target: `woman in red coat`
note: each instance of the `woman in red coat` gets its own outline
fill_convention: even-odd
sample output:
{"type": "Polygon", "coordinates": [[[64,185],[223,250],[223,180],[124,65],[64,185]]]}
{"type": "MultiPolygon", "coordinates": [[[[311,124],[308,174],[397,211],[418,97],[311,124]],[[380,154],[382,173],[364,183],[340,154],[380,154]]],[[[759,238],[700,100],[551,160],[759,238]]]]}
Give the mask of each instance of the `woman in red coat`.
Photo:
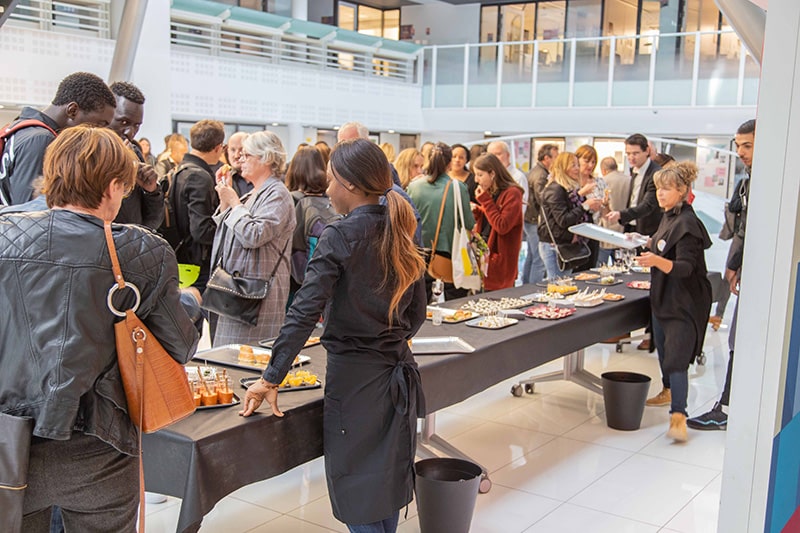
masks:
{"type": "Polygon", "coordinates": [[[476,222],[476,227],[488,244],[489,250],[488,266],[484,281],[484,288],[488,291],[513,287],[517,277],[519,253],[521,248],[523,229],[522,199],[523,191],[497,157],[487,153],[475,160],[471,167],[475,175],[477,185],[475,194],[478,205],[473,210],[476,222]]]}

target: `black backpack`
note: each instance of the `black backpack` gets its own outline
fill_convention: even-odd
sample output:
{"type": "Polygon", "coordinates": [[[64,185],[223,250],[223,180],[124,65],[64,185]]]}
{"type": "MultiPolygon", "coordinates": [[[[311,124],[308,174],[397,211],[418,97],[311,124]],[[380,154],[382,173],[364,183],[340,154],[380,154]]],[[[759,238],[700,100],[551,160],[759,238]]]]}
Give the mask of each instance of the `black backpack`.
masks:
{"type": "Polygon", "coordinates": [[[168,241],[171,246],[176,252],[190,235],[181,236],[178,228],[177,219],[177,202],[181,192],[177,190],[177,180],[178,174],[187,169],[193,168],[202,170],[199,166],[189,163],[182,163],[169,171],[161,180],[161,186],[164,193],[164,210],[165,216],[164,221],[157,232],[168,241]]]}

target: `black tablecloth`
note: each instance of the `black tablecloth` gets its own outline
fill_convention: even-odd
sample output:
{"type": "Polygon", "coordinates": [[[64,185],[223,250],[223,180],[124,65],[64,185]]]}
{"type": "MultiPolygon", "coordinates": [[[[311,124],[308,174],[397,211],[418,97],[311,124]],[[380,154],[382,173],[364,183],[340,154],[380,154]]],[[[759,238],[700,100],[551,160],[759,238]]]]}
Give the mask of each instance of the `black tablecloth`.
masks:
{"type": "MultiPolygon", "coordinates": [[[[266,404],[254,415],[246,419],[238,416],[239,406],[200,411],[169,428],[143,437],[146,490],[183,498],[177,531],[196,531],[205,515],[219,500],[240,487],[275,476],[322,455],[322,389],[280,393],[279,405],[286,416],[279,418],[270,415],[266,404]]],[[[459,402],[503,380],[577,350],[645,326],[649,320],[649,292],[618,285],[606,290],[625,295],[625,300],[606,303],[594,308],[580,308],[570,317],[554,321],[531,319],[520,320],[519,324],[499,330],[471,328],[463,324],[424,325],[418,333],[420,337],[459,336],[476,348],[474,353],[462,354],[415,356],[420,368],[428,414],[459,402]]],[[[325,380],[325,351],[320,345],[302,351],[312,359],[305,367],[325,380]]],[[[530,285],[488,293],[489,297],[519,296],[544,290],[530,285]]],[[[239,377],[253,377],[259,373],[229,368],[229,373],[238,384],[239,377]]],[[[445,303],[444,307],[455,308],[472,297],[445,303]]],[[[647,279],[645,275],[624,276],[625,281],[647,279]]],[[[239,388],[236,393],[243,398],[245,389],[239,388]]],[[[578,281],[579,288],[587,286],[578,281]]]]}

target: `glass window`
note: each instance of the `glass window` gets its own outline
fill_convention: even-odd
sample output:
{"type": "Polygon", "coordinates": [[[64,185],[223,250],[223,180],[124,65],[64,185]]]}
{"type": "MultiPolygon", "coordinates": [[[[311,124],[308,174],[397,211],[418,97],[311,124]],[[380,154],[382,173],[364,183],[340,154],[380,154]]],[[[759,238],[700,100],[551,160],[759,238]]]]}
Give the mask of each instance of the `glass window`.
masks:
{"type": "Polygon", "coordinates": [[[338,7],[338,26],[343,29],[354,31],[356,30],[356,7],[354,4],[350,4],[343,2],[339,2],[338,7]]]}
{"type": "MultiPolygon", "coordinates": [[[[637,14],[637,4],[626,0],[605,0],[604,9],[604,24],[602,30],[602,36],[630,36],[636,34],[637,14]]],[[[615,56],[616,64],[627,65],[633,64],[635,53],[635,39],[617,39],[615,45],[615,56]]],[[[604,41],[602,55],[606,60],[610,53],[610,41],[604,41]]]]}
{"type": "Polygon", "coordinates": [[[288,17],[292,17],[292,0],[265,0],[263,4],[266,4],[266,11],[280,16],[288,17]]]}
{"type": "Polygon", "coordinates": [[[382,16],[383,14],[381,10],[369,7],[363,5],[359,5],[357,11],[358,17],[357,31],[360,33],[377,37],[382,37],[383,25],[382,16]]]}
{"type": "MultiPolygon", "coordinates": [[[[566,1],[552,1],[540,3],[537,6],[536,39],[546,41],[560,39],[564,38],[566,11],[566,1]]],[[[559,65],[563,62],[564,56],[564,43],[560,41],[551,43],[545,42],[540,43],[539,48],[539,63],[544,66],[559,65]]]]}
{"type": "Polygon", "coordinates": [[[387,10],[383,12],[383,37],[390,39],[399,40],[400,36],[400,9],[394,9],[392,10],[387,10]]]}
{"type": "Polygon", "coordinates": [[[497,42],[499,41],[497,33],[499,12],[498,6],[482,6],[481,10],[480,31],[480,43],[491,42],[497,42]]]}
{"type": "Polygon", "coordinates": [[[570,0],[569,5],[569,14],[567,18],[568,24],[566,37],[595,37],[600,35],[601,7],[601,0],[570,0]]]}

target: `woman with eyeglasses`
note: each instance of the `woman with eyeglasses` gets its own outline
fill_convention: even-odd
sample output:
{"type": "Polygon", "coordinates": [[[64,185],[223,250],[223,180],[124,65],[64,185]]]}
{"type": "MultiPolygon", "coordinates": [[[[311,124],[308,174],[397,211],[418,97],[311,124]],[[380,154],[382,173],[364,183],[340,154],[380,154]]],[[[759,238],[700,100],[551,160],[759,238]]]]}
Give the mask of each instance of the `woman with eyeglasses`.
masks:
{"type": "Polygon", "coordinates": [[[393,189],[389,163],[379,147],[365,138],[340,142],[332,151],[328,172],[328,194],[335,209],[345,217],[324,228],[316,250],[309,263],[304,283],[297,293],[273,349],[272,358],[261,379],[248,389],[241,414],[248,417],[266,398],[275,416],[283,416],[277,405],[277,389],[315,325],[320,314],[326,312],[326,326],[321,341],[327,352],[323,421],[323,441],[326,475],[334,516],[346,524],[351,532],[396,532],[400,510],[413,499],[417,417],[425,414],[419,373],[408,343],[426,318],[426,302],[422,277],[424,261],[413,241],[416,223],[412,207],[393,189]]]}
{"type": "Polygon", "coordinates": [[[260,340],[276,336],[285,316],[285,308],[289,293],[291,241],[296,224],[294,204],[282,178],[286,155],[280,139],[272,132],[265,131],[249,134],[242,144],[243,151],[238,163],[242,177],[254,186],[252,190],[240,198],[227,178],[219,181],[216,188],[220,203],[214,218],[217,225],[211,257],[212,271],[219,264],[229,273],[238,272],[244,278],[267,280],[274,275],[268,294],[261,304],[256,326],[233,317],[216,315],[213,345],[238,344],[255,344],[260,340]]]}

